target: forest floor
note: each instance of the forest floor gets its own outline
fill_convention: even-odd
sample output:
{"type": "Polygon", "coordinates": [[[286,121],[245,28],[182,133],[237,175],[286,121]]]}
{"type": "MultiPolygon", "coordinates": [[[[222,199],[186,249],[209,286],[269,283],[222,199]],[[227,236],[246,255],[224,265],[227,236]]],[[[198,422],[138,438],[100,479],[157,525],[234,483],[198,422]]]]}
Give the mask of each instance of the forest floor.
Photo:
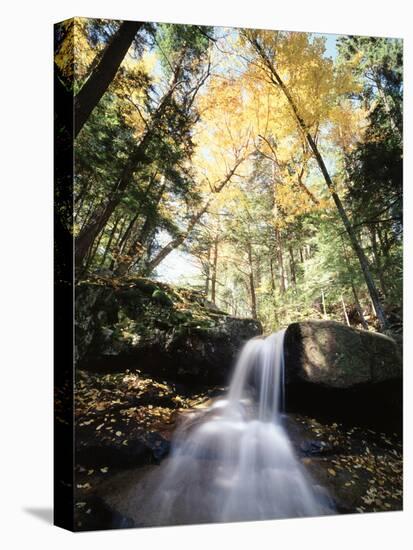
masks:
{"type": "MultiPolygon", "coordinates": [[[[137,371],[103,375],[78,371],[76,385],[76,453],[77,461],[75,473],[75,529],[80,530],[125,527],[131,527],[137,524],[128,496],[132,486],[137,483],[146,472],[156,467],[168,454],[173,432],[180,418],[191,410],[209,407],[213,399],[225,392],[223,387],[188,393],[184,388],[163,380],[155,380],[137,371]]],[[[285,424],[297,454],[316,484],[326,487],[335,502],[338,513],[376,512],[402,509],[402,445],[398,434],[382,433],[369,429],[328,422],[298,414],[287,414],[285,424]]]]}
{"type": "Polygon", "coordinates": [[[76,463],[75,474],[76,484],[75,525],[77,530],[100,528],[101,516],[110,523],[117,520],[106,510],[102,510],[101,500],[96,498],[96,489],[110,478],[129,468],[140,467],[151,464],[158,464],[169,452],[172,435],[180,416],[190,409],[207,407],[213,398],[223,393],[225,389],[217,387],[197,390],[188,394],[185,388],[165,380],[156,380],[137,371],[126,371],[121,373],[109,374],[97,374],[78,370],[76,384],[75,418],[76,426],[76,463]]]}

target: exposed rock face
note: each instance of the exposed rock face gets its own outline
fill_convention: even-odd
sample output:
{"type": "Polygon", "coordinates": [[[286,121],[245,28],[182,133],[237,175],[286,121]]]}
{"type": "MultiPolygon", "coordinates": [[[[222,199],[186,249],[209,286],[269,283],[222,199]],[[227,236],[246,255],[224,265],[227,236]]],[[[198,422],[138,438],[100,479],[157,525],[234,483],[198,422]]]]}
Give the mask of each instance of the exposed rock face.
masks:
{"type": "Polygon", "coordinates": [[[390,337],[380,334],[351,328],[334,321],[307,321],[309,322],[293,323],[288,327],[285,338],[286,360],[288,364],[287,374],[287,381],[298,381],[314,383],[334,388],[347,388],[365,383],[376,383],[401,377],[401,360],[396,343],[390,337]]]}
{"type": "Polygon", "coordinates": [[[120,371],[129,366],[177,380],[195,382],[201,384],[225,384],[236,355],[246,340],[263,332],[260,323],[254,320],[234,318],[209,306],[200,293],[176,288],[146,279],[131,278],[121,283],[111,283],[102,279],[81,283],[76,290],[76,357],[80,368],[102,372],[120,371]]]}
{"type": "Polygon", "coordinates": [[[390,337],[375,333],[353,329],[333,321],[308,321],[290,324],[286,332],[285,342],[286,377],[287,388],[287,405],[290,409],[313,414],[321,413],[331,417],[338,417],[359,424],[367,423],[398,431],[401,426],[401,390],[402,368],[401,356],[397,345],[390,337]]]}

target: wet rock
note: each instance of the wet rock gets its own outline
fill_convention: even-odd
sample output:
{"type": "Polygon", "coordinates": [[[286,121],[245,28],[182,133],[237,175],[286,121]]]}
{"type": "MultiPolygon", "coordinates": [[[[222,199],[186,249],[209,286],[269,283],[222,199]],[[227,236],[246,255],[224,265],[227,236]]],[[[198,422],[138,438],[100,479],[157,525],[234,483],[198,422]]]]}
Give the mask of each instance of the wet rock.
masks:
{"type": "Polygon", "coordinates": [[[324,441],[307,440],[300,443],[300,449],[304,454],[309,456],[314,455],[325,455],[332,451],[332,446],[324,441]]]}
{"type": "MultiPolygon", "coordinates": [[[[288,432],[296,454],[309,474],[313,488],[319,495],[333,502],[337,513],[355,513],[393,511],[401,510],[403,506],[402,449],[400,441],[396,435],[389,436],[383,433],[356,427],[349,428],[337,423],[327,423],[301,415],[286,415],[284,419],[284,424],[288,432]]],[[[154,495],[162,495],[156,492],[162,480],[162,467],[153,465],[116,473],[109,479],[103,481],[95,490],[95,494],[106,510],[112,511],[110,517],[127,517],[136,526],[160,525],[159,520],[156,515],[156,506],[149,511],[147,504],[154,495]]],[[[179,509],[179,503],[171,515],[168,525],[180,524],[185,511],[179,509]]],[[[214,467],[214,456],[203,458],[202,474],[208,475],[208,468],[214,467]]],[[[202,510],[194,510],[194,522],[202,522],[202,510]]]]}

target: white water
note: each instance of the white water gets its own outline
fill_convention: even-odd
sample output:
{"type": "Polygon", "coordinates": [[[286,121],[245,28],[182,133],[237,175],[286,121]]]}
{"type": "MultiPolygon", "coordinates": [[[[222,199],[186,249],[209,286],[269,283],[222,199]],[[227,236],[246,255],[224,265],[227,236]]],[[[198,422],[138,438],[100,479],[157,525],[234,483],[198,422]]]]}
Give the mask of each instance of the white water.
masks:
{"type": "Polygon", "coordinates": [[[151,495],[146,500],[142,513],[149,524],[165,525],[187,523],[252,520],[322,515],[332,511],[325,494],[317,488],[296,457],[287,433],[281,424],[284,384],[283,346],[284,330],[264,338],[250,340],[244,347],[238,360],[226,400],[217,401],[200,417],[194,414],[178,429],[169,458],[165,460],[147,486],[151,495]]]}

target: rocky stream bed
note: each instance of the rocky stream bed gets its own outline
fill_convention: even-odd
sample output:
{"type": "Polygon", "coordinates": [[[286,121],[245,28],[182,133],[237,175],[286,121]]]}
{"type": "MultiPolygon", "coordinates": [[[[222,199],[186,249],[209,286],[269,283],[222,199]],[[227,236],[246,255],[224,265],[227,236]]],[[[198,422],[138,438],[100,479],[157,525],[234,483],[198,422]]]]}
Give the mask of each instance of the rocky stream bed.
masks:
{"type": "MultiPolygon", "coordinates": [[[[201,417],[214,400],[224,393],[238,351],[244,341],[260,334],[261,328],[256,321],[232,318],[203,301],[200,296],[145,280],[132,280],[120,285],[110,285],[100,280],[82,286],[77,293],[77,360],[75,404],[75,530],[130,527],[150,525],[145,517],[145,478],[168,459],[173,432],[184,417],[193,411],[201,417]]],[[[291,326],[286,333],[286,412],[283,420],[297,455],[310,474],[315,485],[322,485],[329,493],[339,514],[402,510],[401,364],[397,345],[389,338],[353,330],[336,323],[313,323],[291,326]]]]}

